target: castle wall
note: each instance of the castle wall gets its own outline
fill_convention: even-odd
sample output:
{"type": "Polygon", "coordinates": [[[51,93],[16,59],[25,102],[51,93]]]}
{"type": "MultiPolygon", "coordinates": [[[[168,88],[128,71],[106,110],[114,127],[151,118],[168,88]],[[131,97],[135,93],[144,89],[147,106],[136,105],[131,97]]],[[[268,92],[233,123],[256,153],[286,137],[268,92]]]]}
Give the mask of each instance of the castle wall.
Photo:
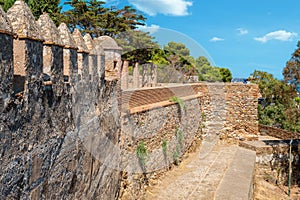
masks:
{"type": "MultiPolygon", "coordinates": [[[[75,30],[72,35],[64,23],[57,28],[46,14],[37,23],[24,1],[17,0],[13,7],[6,14],[0,9],[1,21],[7,22],[7,27],[0,26],[0,93],[0,199],[116,199],[120,194],[134,198],[140,196],[138,190],[150,180],[155,170],[167,171],[172,163],[177,163],[196,141],[200,140],[207,126],[216,122],[222,123],[222,127],[216,130],[221,138],[246,139],[248,135],[258,135],[256,107],[258,87],[254,85],[222,84],[223,85],[202,83],[196,84],[121,91],[121,84],[117,77],[121,67],[121,50],[112,39],[106,36],[97,42],[88,38],[84,40],[79,30],[75,30]],[[143,159],[137,153],[143,144],[150,156],[143,159]],[[224,105],[222,112],[218,112],[218,105],[224,105]],[[123,187],[132,188],[126,191],[123,187]]],[[[151,80],[144,80],[145,85],[156,84],[155,68],[152,74],[146,74],[146,67],[143,74],[151,80]]],[[[136,89],[141,84],[137,62],[134,69],[134,85],[136,89]]],[[[128,70],[125,65],[125,75],[128,70]]]]}
{"type": "MultiPolygon", "coordinates": [[[[121,177],[120,172],[99,158],[105,150],[110,150],[110,146],[102,142],[108,139],[113,143],[118,144],[120,132],[120,116],[118,108],[118,98],[120,91],[119,82],[116,78],[112,81],[104,80],[110,77],[104,77],[105,59],[101,53],[97,54],[102,65],[94,62],[94,66],[89,66],[88,61],[89,53],[78,50],[68,31],[65,36],[57,32],[56,27],[51,27],[53,23],[44,16],[42,23],[46,27],[40,27],[25,3],[18,0],[12,8],[6,14],[0,9],[0,22],[8,22],[7,27],[11,26],[11,32],[0,24],[0,155],[0,199],[115,199],[118,193],[121,177]],[[83,74],[83,79],[78,80],[78,67],[79,63],[83,74]],[[65,42],[60,45],[59,38],[51,37],[57,34],[65,42]],[[91,70],[93,81],[90,81],[88,66],[91,70]],[[11,33],[15,34],[14,40],[11,33]]],[[[111,160],[118,157],[108,151],[107,155],[111,160]]]]}

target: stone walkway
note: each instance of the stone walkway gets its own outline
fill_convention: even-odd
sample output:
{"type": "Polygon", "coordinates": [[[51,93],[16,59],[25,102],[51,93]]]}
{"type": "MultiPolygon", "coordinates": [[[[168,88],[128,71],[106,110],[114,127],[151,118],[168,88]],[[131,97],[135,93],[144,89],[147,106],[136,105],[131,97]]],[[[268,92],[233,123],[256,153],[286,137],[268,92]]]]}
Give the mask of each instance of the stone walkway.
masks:
{"type": "Polygon", "coordinates": [[[194,199],[201,200],[209,200],[213,199],[218,200],[251,199],[252,183],[256,156],[254,151],[247,150],[234,145],[220,144],[218,135],[219,131],[223,129],[226,116],[224,105],[225,98],[224,85],[219,85],[215,86],[210,86],[211,100],[210,98],[212,112],[207,116],[204,131],[206,135],[200,147],[195,153],[189,154],[188,158],[184,159],[182,163],[164,176],[159,180],[157,185],[148,188],[145,199],[162,200],[190,200],[194,199]]]}
{"type": "Polygon", "coordinates": [[[251,187],[252,180],[251,176],[254,169],[255,153],[251,151],[243,149],[237,146],[232,146],[221,144],[217,144],[216,139],[214,136],[205,140],[198,151],[189,155],[189,157],[182,162],[178,168],[176,168],[165,175],[159,183],[148,190],[145,199],[156,199],[160,200],[171,199],[186,199],[184,200],[197,199],[205,200],[212,199],[248,199],[247,196],[251,187]],[[231,184],[235,186],[243,181],[241,185],[245,184],[244,188],[238,188],[233,197],[231,195],[227,187],[231,184]],[[239,165],[244,168],[242,173],[246,170],[250,172],[247,174],[234,173],[239,165]],[[249,155],[244,155],[245,150],[249,155]],[[242,163],[237,162],[241,158],[242,163]],[[247,159],[242,160],[246,156],[247,159]],[[224,194],[223,190],[226,191],[224,194]]]}

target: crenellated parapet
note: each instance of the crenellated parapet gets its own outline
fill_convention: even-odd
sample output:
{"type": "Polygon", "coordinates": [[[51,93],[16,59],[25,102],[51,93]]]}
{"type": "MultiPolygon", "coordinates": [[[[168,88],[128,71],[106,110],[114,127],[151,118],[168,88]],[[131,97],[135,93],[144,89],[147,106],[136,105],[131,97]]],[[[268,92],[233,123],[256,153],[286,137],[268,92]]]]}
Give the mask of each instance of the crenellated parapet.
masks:
{"type": "Polygon", "coordinates": [[[57,95],[62,95],[62,90],[63,82],[71,83],[81,79],[93,81],[94,80],[103,80],[104,78],[115,79],[118,77],[118,69],[121,64],[121,49],[113,39],[107,36],[93,39],[89,34],[82,35],[80,31],[76,28],[72,34],[67,25],[63,23],[57,28],[47,13],[41,15],[37,21],[29,8],[25,2],[21,0],[17,0],[13,6],[5,13],[1,8],[0,13],[1,54],[0,52],[1,66],[0,70],[1,76],[0,80],[1,82],[0,92],[7,95],[13,92],[15,94],[22,94],[27,91],[29,84],[36,82],[41,82],[46,87],[56,88],[57,95]]]}
{"type": "Polygon", "coordinates": [[[92,82],[94,78],[97,78],[97,76],[95,76],[97,73],[98,72],[97,67],[97,52],[95,50],[95,44],[90,34],[85,34],[85,36],[83,38],[86,46],[89,52],[88,65],[88,67],[89,77],[92,82]],[[93,77],[94,76],[96,77],[93,77]]]}

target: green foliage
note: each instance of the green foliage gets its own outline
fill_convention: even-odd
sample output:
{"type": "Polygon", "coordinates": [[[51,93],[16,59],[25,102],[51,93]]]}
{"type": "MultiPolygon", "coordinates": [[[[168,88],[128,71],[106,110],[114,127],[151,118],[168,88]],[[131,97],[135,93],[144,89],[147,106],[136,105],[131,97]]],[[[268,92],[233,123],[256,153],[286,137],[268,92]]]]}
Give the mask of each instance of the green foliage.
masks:
{"type": "Polygon", "coordinates": [[[300,132],[300,111],[295,100],[297,94],[294,87],[285,83],[285,82],[277,79],[273,77],[273,75],[266,72],[259,71],[255,71],[251,76],[251,82],[258,84],[263,101],[258,107],[258,113],[259,123],[292,131],[300,132]]]}
{"type": "Polygon", "coordinates": [[[232,78],[232,76],[231,71],[227,68],[220,68],[220,70],[219,68],[222,79],[223,82],[231,82],[232,78]]]}
{"type": "Polygon", "coordinates": [[[163,47],[164,50],[171,53],[184,57],[186,57],[190,55],[190,51],[184,44],[180,43],[173,42],[169,42],[168,44],[163,47]]]}
{"type": "Polygon", "coordinates": [[[201,117],[204,123],[205,121],[206,123],[206,113],[204,112],[201,113],[201,117]]]}
{"type": "Polygon", "coordinates": [[[289,84],[295,88],[299,93],[300,91],[300,42],[299,41],[297,47],[298,47],[292,55],[291,59],[287,62],[285,67],[283,70],[283,74],[285,82],[289,84]]]}
{"type": "Polygon", "coordinates": [[[152,62],[157,63],[156,61],[158,58],[159,52],[161,51],[160,47],[158,43],[154,41],[154,39],[149,33],[137,30],[128,30],[128,31],[120,33],[121,34],[116,35],[116,40],[119,46],[123,47],[123,51],[122,58],[129,61],[133,63],[138,61],[141,65],[148,62],[152,62]]]}
{"type": "MultiPolygon", "coordinates": [[[[59,24],[62,18],[61,11],[62,7],[60,5],[59,7],[60,1],[61,0],[25,0],[25,1],[28,5],[36,19],[36,21],[39,17],[41,15],[44,13],[48,13],[49,15],[56,25],[60,25],[59,24]]],[[[16,0],[0,0],[0,4],[4,10],[5,11],[6,11],[13,5],[16,0]]]]}
{"type": "Polygon", "coordinates": [[[138,25],[144,25],[145,18],[134,9],[130,6],[126,6],[121,9],[117,9],[113,7],[108,8],[103,5],[105,5],[105,1],[92,0],[88,1],[80,0],[69,0],[64,3],[72,8],[64,13],[64,21],[71,29],[78,28],[84,33],[89,33],[93,37],[97,37],[101,36],[106,35],[113,37],[120,33],[125,31],[130,30],[136,29],[138,25]]]}
{"type": "Polygon", "coordinates": [[[168,44],[163,47],[163,49],[165,52],[166,58],[172,68],[188,76],[189,75],[194,75],[195,73],[194,65],[193,63],[195,62],[193,57],[191,56],[190,55],[190,51],[184,44],[180,43],[173,42],[169,42],[168,44]]]}
{"type": "Polygon", "coordinates": [[[179,163],[179,152],[177,148],[176,148],[173,154],[173,158],[175,165],[178,165],[179,163]]]}
{"type": "Polygon", "coordinates": [[[139,159],[139,160],[143,166],[144,164],[145,166],[147,155],[147,148],[145,144],[143,143],[145,142],[140,142],[137,147],[137,155],[139,159]]]}
{"type": "Polygon", "coordinates": [[[28,0],[28,4],[32,12],[36,19],[38,19],[40,15],[41,15],[44,13],[48,13],[50,17],[56,25],[59,25],[62,19],[61,11],[62,7],[60,5],[59,7],[60,1],[61,0],[28,0]]]}
{"type": "Polygon", "coordinates": [[[167,152],[167,140],[164,139],[162,142],[162,148],[165,155],[167,152]]]}
{"type": "Polygon", "coordinates": [[[300,106],[300,97],[296,97],[295,100],[298,106],[300,106]]]}
{"type": "Polygon", "coordinates": [[[180,109],[182,109],[186,111],[187,109],[186,105],[185,105],[183,100],[182,99],[175,96],[174,96],[170,98],[170,101],[174,102],[172,103],[177,103],[179,105],[180,109]]]}
{"type": "MultiPolygon", "coordinates": [[[[0,0],[0,4],[4,11],[7,12],[8,9],[13,5],[16,0],[0,0]]],[[[27,2],[29,1],[24,1],[27,2]]]]}
{"type": "Polygon", "coordinates": [[[181,144],[183,140],[183,133],[181,129],[179,128],[177,128],[176,131],[176,136],[179,143],[181,144]]]}
{"type": "MultiPolygon", "coordinates": [[[[226,81],[228,79],[230,78],[230,76],[231,72],[229,70],[222,76],[220,68],[211,66],[210,62],[205,58],[206,57],[201,56],[196,59],[196,68],[195,66],[199,79],[199,81],[203,81],[216,82],[223,81],[224,77],[226,81]],[[227,78],[228,76],[229,78],[227,78]]],[[[223,70],[224,72],[226,71],[224,70],[223,70]]]]}

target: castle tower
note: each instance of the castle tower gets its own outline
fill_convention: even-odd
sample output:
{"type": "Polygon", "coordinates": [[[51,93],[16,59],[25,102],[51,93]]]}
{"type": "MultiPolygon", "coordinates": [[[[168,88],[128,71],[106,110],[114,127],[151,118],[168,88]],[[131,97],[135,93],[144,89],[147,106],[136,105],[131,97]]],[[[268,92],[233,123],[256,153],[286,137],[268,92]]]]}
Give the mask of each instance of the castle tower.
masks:
{"type": "Polygon", "coordinates": [[[121,56],[122,48],[118,46],[118,45],[115,40],[108,36],[100,36],[98,40],[104,51],[105,55],[105,73],[106,73],[105,77],[116,78],[118,77],[118,73],[121,65],[121,56]]]}

